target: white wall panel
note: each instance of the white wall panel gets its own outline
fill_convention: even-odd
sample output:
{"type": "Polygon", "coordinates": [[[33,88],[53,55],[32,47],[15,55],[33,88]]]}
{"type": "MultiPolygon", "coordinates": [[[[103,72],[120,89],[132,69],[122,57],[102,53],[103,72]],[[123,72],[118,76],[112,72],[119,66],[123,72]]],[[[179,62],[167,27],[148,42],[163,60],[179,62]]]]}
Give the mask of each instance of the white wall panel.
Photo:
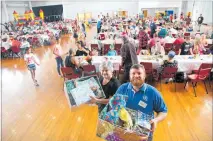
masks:
{"type": "MultiPolygon", "coordinates": [[[[20,1],[22,2],[14,1],[6,1],[5,4],[6,2],[7,12],[8,10],[9,21],[13,21],[14,19],[13,14],[14,10],[20,15],[24,15],[25,11],[28,10],[29,10],[29,6],[27,5],[30,4],[26,1],[20,1]]],[[[3,12],[3,9],[2,10],[3,12]]]]}
{"type": "Polygon", "coordinates": [[[64,12],[64,17],[67,18],[75,18],[77,14],[77,13],[92,12],[93,17],[96,18],[100,13],[101,12],[105,15],[106,13],[113,14],[111,13],[120,10],[125,10],[129,12],[129,15],[137,14],[138,10],[138,3],[136,2],[63,2],[64,12]]]}
{"type": "Polygon", "coordinates": [[[213,20],[212,18],[213,14],[212,16],[213,8],[212,10],[213,6],[213,1],[209,0],[202,1],[198,0],[200,1],[186,1],[188,2],[187,6],[186,13],[188,12],[192,12],[192,20],[194,21],[198,20],[197,19],[200,15],[201,14],[203,15],[204,19],[204,21],[203,22],[208,24],[212,24],[212,20],[213,20]]]}

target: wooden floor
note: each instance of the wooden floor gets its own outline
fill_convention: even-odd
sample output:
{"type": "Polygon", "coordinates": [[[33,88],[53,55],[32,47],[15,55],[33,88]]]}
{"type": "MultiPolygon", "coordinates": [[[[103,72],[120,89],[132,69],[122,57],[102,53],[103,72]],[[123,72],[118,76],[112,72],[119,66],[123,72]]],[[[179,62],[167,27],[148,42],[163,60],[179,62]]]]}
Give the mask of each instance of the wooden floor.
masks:
{"type": "MultiPolygon", "coordinates": [[[[96,137],[97,116],[97,106],[92,106],[84,105],[70,109],[66,98],[63,91],[63,79],[58,77],[56,70],[56,62],[52,53],[52,46],[50,47],[40,47],[35,50],[36,55],[40,58],[41,64],[37,69],[36,74],[37,79],[40,85],[39,87],[35,87],[30,77],[30,74],[25,65],[23,59],[10,59],[2,60],[2,112],[2,140],[5,141],[102,141],[102,139],[96,137]]],[[[183,84],[177,84],[177,92],[174,92],[174,84],[163,84],[162,94],[168,107],[168,116],[163,122],[159,123],[154,136],[154,141],[212,141],[212,92],[210,87],[208,85],[209,95],[205,94],[205,90],[204,85],[200,83],[197,88],[197,97],[194,97],[193,89],[190,84],[188,91],[183,89],[183,84]]],[[[62,36],[62,45],[64,50],[67,51],[70,47],[74,48],[75,47],[72,40],[69,36],[62,36]]],[[[92,39],[96,31],[95,27],[88,31],[88,40],[92,39]]],[[[161,88],[157,85],[156,84],[157,89],[161,88]]]]}

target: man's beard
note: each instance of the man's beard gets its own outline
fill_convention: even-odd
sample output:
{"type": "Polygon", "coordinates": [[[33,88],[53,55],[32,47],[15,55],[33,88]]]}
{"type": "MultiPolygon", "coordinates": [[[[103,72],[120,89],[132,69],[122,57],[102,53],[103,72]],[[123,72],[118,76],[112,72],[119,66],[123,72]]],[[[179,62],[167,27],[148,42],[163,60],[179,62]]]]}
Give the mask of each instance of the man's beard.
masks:
{"type": "Polygon", "coordinates": [[[130,78],[130,82],[131,82],[133,86],[139,87],[143,85],[142,84],[144,83],[144,80],[142,79],[130,78]]]}

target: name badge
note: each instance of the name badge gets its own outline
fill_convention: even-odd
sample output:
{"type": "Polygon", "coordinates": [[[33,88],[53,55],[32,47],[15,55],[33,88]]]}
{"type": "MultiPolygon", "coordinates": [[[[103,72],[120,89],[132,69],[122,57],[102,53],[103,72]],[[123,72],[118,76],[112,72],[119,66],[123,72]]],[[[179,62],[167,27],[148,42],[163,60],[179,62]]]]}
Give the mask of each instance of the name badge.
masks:
{"type": "Polygon", "coordinates": [[[140,101],[138,105],[144,108],[146,108],[147,104],[145,102],[141,101],[140,101]]]}

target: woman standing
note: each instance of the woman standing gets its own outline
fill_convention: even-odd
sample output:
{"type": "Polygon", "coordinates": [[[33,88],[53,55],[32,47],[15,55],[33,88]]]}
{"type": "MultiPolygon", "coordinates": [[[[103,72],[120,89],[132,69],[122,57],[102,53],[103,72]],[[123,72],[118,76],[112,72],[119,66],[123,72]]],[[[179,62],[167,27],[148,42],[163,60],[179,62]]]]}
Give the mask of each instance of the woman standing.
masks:
{"type": "Polygon", "coordinates": [[[74,28],[73,31],[73,38],[75,39],[75,43],[77,43],[78,39],[78,33],[76,28],[74,28]]]}
{"type": "Polygon", "coordinates": [[[26,48],[26,54],[24,55],[24,59],[28,69],[30,71],[32,79],[35,85],[35,86],[39,86],[39,83],[38,85],[36,78],[35,80],[35,75],[36,65],[39,65],[39,62],[33,53],[32,54],[31,48],[26,48]]]}
{"type": "Polygon", "coordinates": [[[53,53],[55,56],[56,61],[57,65],[57,70],[60,77],[61,75],[60,71],[61,67],[64,67],[63,60],[61,56],[62,56],[62,49],[60,45],[60,40],[57,40],[56,44],[53,50],[53,53]]]}

